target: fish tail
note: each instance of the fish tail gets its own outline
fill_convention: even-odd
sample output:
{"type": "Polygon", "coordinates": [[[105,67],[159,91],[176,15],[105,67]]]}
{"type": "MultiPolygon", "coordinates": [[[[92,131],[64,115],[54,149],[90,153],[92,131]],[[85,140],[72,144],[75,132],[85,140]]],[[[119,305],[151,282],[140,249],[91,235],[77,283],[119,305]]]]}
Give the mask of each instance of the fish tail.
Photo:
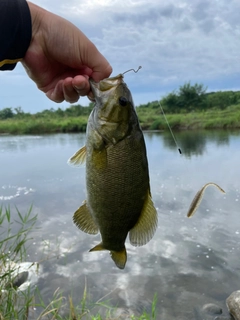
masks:
{"type": "Polygon", "coordinates": [[[123,269],[125,268],[125,265],[127,261],[127,254],[125,246],[124,246],[123,250],[119,251],[110,251],[111,258],[112,258],[118,268],[123,269]]]}
{"type": "MultiPolygon", "coordinates": [[[[127,261],[127,254],[125,246],[124,247],[121,251],[111,251],[110,249],[110,254],[112,259],[118,268],[123,269],[125,268],[125,265],[127,261]]],[[[104,244],[100,243],[97,245],[88,252],[98,251],[107,250],[103,245],[104,244]]]]}
{"type": "Polygon", "coordinates": [[[90,252],[97,251],[101,251],[106,250],[103,245],[104,244],[100,243],[94,247],[93,248],[88,251],[90,252]]]}

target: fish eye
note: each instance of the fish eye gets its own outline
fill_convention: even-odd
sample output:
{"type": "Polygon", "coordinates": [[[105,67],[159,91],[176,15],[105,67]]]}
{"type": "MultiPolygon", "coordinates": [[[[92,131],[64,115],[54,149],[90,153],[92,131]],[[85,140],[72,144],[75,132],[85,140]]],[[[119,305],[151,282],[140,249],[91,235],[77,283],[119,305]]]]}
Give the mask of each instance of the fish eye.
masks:
{"type": "Polygon", "coordinates": [[[119,96],[119,104],[122,106],[126,106],[128,102],[128,101],[125,97],[121,96],[120,98],[119,96]]]}

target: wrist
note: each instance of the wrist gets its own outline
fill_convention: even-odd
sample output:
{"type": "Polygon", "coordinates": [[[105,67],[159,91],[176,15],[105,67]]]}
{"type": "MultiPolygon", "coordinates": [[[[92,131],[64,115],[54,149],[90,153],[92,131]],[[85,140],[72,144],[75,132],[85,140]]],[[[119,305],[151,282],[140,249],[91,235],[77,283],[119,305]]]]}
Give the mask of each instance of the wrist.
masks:
{"type": "Polygon", "coordinates": [[[42,8],[29,1],[27,1],[29,7],[32,23],[32,39],[35,37],[38,32],[39,31],[41,30],[40,26],[42,22],[43,18],[44,13],[45,15],[45,10],[42,8]]]}

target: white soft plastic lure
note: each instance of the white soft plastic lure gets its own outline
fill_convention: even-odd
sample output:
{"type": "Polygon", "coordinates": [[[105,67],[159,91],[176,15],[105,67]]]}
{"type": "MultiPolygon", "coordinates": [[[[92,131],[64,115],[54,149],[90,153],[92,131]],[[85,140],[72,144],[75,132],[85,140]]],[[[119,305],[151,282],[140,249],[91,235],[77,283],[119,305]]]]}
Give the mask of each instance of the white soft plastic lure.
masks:
{"type": "Polygon", "coordinates": [[[197,193],[194,198],[189,208],[187,215],[188,218],[192,217],[199,206],[201,202],[202,198],[206,188],[211,185],[215,186],[216,187],[223,193],[225,193],[225,192],[220,186],[215,183],[210,182],[210,183],[205,184],[197,193]]]}

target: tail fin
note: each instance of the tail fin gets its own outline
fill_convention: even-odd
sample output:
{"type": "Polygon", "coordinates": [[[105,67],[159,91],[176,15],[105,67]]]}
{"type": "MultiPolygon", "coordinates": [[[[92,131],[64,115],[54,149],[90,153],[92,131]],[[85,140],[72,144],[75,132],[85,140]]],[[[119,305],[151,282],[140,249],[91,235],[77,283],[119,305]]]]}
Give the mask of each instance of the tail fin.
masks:
{"type": "MultiPolygon", "coordinates": [[[[124,246],[123,250],[119,251],[110,251],[110,254],[112,259],[118,268],[123,269],[125,268],[125,265],[127,261],[127,254],[125,246],[124,246]]],[[[102,243],[100,243],[90,250],[89,252],[97,251],[108,250],[104,248],[102,243]]]]}
{"type": "Polygon", "coordinates": [[[88,251],[90,252],[97,251],[101,251],[106,250],[103,246],[103,245],[104,244],[100,243],[94,247],[88,251]]]}
{"type": "Polygon", "coordinates": [[[112,258],[118,268],[123,269],[125,268],[125,265],[127,261],[127,254],[125,246],[124,245],[124,249],[121,251],[110,251],[111,258],[112,258]]]}

